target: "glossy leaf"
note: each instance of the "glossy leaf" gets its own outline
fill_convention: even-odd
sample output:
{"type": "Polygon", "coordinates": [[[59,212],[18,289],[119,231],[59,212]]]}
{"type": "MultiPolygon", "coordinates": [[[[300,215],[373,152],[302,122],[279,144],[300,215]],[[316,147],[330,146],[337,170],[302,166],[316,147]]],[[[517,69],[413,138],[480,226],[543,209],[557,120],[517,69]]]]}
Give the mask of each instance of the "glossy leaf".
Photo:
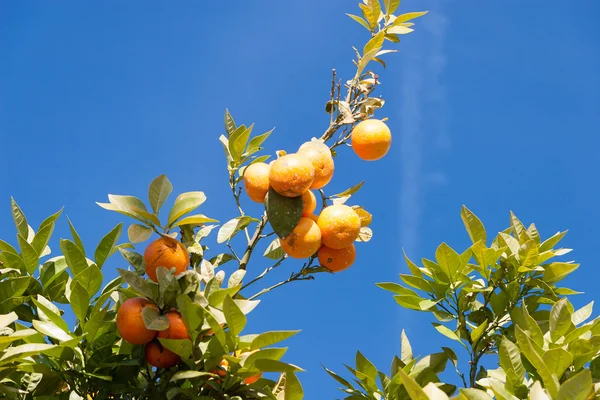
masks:
{"type": "Polygon", "coordinates": [[[102,238],[95,251],[94,257],[96,265],[101,269],[105,262],[112,253],[120,237],[122,230],[122,225],[121,223],[116,226],[102,238]]]}
{"type": "Polygon", "coordinates": [[[154,213],[158,214],[160,209],[172,191],[173,187],[166,175],[162,174],[156,178],[152,181],[149,187],[149,200],[154,213]]]}
{"type": "Polygon", "coordinates": [[[301,196],[292,198],[283,196],[279,194],[270,187],[266,200],[266,210],[268,218],[272,228],[278,236],[283,238],[289,235],[298,224],[302,215],[303,203],[301,196]]]}
{"type": "Polygon", "coordinates": [[[168,226],[171,227],[179,218],[188,213],[192,211],[198,207],[206,201],[206,197],[204,193],[199,191],[194,192],[190,192],[184,193],[178,196],[175,201],[174,205],[169,214],[168,221],[168,226]]]}

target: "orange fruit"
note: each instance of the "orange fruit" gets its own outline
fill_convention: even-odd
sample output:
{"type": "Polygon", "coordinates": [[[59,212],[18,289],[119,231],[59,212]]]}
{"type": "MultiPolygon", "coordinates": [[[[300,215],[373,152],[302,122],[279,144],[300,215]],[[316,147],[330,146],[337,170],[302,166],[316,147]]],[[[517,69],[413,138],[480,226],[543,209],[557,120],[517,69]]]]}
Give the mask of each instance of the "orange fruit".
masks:
{"type": "Polygon", "coordinates": [[[306,258],[315,254],[321,245],[321,232],[318,225],[311,218],[301,217],[298,224],[289,235],[282,239],[281,240],[281,246],[288,255],[293,258],[306,258]]]}
{"type": "Polygon", "coordinates": [[[323,209],[318,219],[318,226],[321,230],[322,244],[333,249],[341,249],[350,246],[357,238],[359,234],[361,226],[361,222],[357,213],[350,207],[346,205],[333,205],[323,209]]]}
{"type": "Polygon", "coordinates": [[[186,326],[180,313],[176,311],[172,311],[165,314],[165,317],[169,320],[170,326],[165,330],[158,332],[158,338],[175,339],[190,339],[190,337],[186,326]]]}
{"type": "Polygon", "coordinates": [[[356,256],[356,252],[354,244],[340,249],[332,249],[326,246],[321,247],[318,252],[318,257],[320,264],[333,272],[340,272],[350,267],[354,263],[356,256]]]}
{"type": "Polygon", "coordinates": [[[314,180],[311,189],[321,189],[331,181],[334,171],[334,162],[329,147],[323,143],[317,142],[307,142],[302,145],[297,153],[298,154],[308,159],[312,164],[314,168],[315,174],[314,180]]]}
{"type": "Polygon", "coordinates": [[[169,237],[162,237],[149,244],[144,253],[144,257],[146,268],[146,273],[151,280],[158,283],[156,269],[161,266],[169,269],[175,268],[175,275],[178,275],[186,271],[190,262],[190,257],[188,252],[182,243],[169,237]]]}
{"type": "Polygon", "coordinates": [[[374,119],[370,119],[361,122],[354,127],[351,136],[351,143],[354,151],[362,160],[372,161],[380,159],[387,154],[391,146],[392,137],[390,130],[384,122],[374,119]]]}
{"type": "Polygon", "coordinates": [[[314,194],[311,190],[309,190],[302,194],[303,206],[302,216],[310,216],[315,211],[316,207],[316,198],[314,194]]]}
{"type": "Polygon", "coordinates": [[[315,223],[318,223],[318,216],[314,214],[311,214],[304,217],[312,219],[315,223]]]}
{"type": "Polygon", "coordinates": [[[269,189],[269,176],[270,168],[268,164],[261,162],[252,164],[245,169],[243,177],[245,190],[249,198],[254,201],[260,203],[264,203],[266,195],[269,189]]]}
{"type": "Polygon", "coordinates": [[[313,183],[314,179],[314,167],[308,159],[297,154],[288,154],[274,161],[271,166],[269,176],[270,186],[278,193],[283,196],[290,197],[296,197],[301,195],[309,189],[313,183]]]}
{"type": "Polygon", "coordinates": [[[153,341],[147,344],[145,348],[145,358],[147,363],[155,367],[160,368],[169,368],[174,366],[180,363],[181,359],[178,355],[168,350],[158,343],[153,341]]]}
{"type": "Polygon", "coordinates": [[[142,312],[145,307],[150,307],[156,309],[156,306],[146,299],[142,298],[132,298],[125,301],[120,307],[117,313],[116,324],[120,335],[123,339],[132,344],[137,345],[145,344],[153,340],[156,336],[158,332],[147,329],[144,323],[142,312]]]}

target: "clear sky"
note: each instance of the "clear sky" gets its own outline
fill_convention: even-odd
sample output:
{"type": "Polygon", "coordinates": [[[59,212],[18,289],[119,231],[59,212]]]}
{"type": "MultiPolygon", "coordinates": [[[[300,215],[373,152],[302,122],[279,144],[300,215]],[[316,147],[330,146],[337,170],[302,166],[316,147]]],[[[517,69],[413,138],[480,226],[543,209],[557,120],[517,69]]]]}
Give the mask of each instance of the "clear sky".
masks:
{"type": "MultiPolygon", "coordinates": [[[[565,228],[571,230],[564,243],[583,267],[566,284],[587,293],[572,300],[578,307],[593,299],[599,276],[597,260],[600,191],[597,186],[600,115],[600,3],[596,0],[559,1],[555,0],[403,0],[404,11],[431,10],[399,47],[400,53],[388,57],[388,70],[380,72],[386,106],[377,116],[388,118],[395,142],[388,156],[378,163],[360,162],[350,150],[341,152],[331,190],[344,189],[364,179],[368,182],[353,200],[374,212],[373,241],[359,245],[357,265],[342,274],[296,283],[263,297],[263,302],[251,316],[248,332],[271,329],[303,329],[302,333],[290,341],[286,360],[308,370],[301,377],[308,399],[341,397],[319,363],[342,372],[344,363],[352,363],[357,348],[387,371],[392,355],[399,351],[399,331],[405,328],[417,354],[435,353],[446,339],[431,329],[427,315],[401,309],[389,294],[375,287],[376,282],[397,280],[397,273],[407,271],[399,251],[403,246],[413,258],[430,257],[441,240],[462,250],[468,241],[458,214],[463,203],[477,213],[492,232],[506,228],[510,209],[525,222],[535,222],[545,237],[565,228]]],[[[294,150],[304,141],[321,134],[329,122],[324,110],[332,66],[347,80],[352,69],[352,45],[363,46],[367,32],[343,14],[358,11],[354,1],[326,0],[244,2],[74,1],[0,1],[0,156],[3,166],[0,200],[0,237],[15,242],[8,197],[14,196],[35,226],[63,205],[90,249],[122,218],[94,205],[109,193],[146,196],[148,183],[160,173],[167,173],[177,192],[203,189],[209,198],[201,211],[224,222],[236,212],[226,181],[225,163],[219,141],[224,109],[229,108],[238,122],[255,123],[258,131],[277,127],[266,148],[294,150]]],[[[284,279],[299,266],[290,262],[266,284],[284,279]]],[[[125,262],[115,256],[103,269],[110,278],[125,262]]],[[[257,258],[249,273],[259,273],[267,264],[257,258]]],[[[64,218],[54,239],[69,236],[64,218]]]]}

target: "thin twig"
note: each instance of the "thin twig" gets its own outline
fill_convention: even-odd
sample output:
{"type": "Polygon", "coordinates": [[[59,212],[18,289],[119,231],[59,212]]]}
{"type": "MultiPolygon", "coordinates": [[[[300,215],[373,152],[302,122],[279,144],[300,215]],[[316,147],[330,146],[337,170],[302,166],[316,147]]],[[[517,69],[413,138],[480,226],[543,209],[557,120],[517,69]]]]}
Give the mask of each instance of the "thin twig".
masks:
{"type": "Polygon", "coordinates": [[[314,280],[314,276],[310,275],[306,276],[303,276],[302,272],[298,272],[293,274],[286,280],[280,282],[270,287],[264,289],[252,296],[247,299],[252,300],[272,290],[291,282],[295,281],[310,280],[314,280]]]}
{"type": "Polygon", "coordinates": [[[241,290],[242,290],[248,287],[254,283],[261,279],[271,271],[281,265],[281,263],[287,259],[287,254],[281,258],[273,265],[265,269],[262,273],[246,284],[242,286],[241,290]]]}
{"type": "Polygon", "coordinates": [[[263,231],[266,225],[267,219],[266,211],[262,217],[257,226],[253,236],[250,240],[247,248],[239,263],[239,268],[237,269],[245,270],[254,249],[257,244],[261,238],[262,231],[263,231]]]}

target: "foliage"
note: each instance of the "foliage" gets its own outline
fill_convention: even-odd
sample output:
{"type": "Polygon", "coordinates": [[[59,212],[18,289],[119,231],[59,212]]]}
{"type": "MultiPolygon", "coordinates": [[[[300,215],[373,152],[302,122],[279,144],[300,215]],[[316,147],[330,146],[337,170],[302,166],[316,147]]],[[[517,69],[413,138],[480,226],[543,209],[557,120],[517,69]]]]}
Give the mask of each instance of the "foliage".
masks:
{"type": "MultiPolygon", "coordinates": [[[[315,273],[332,272],[316,263],[316,254],[304,260],[302,268],[277,284],[249,294],[251,287],[288,260],[279,243],[298,225],[303,205],[301,199],[283,197],[271,189],[262,215],[252,216],[245,213],[241,196],[244,172],[249,165],[269,160],[269,154],[261,154],[265,142],[274,130],[253,136],[253,125],[238,125],[228,110],[224,116],[225,132],[219,139],[225,151],[228,181],[238,213],[218,227],[216,220],[196,211],[207,199],[201,190],[178,195],[169,211],[159,215],[174,189],[165,174],[150,183],[147,203],[132,195],[109,195],[107,203],[97,203],[103,208],[134,219],[127,229],[128,242],[120,242],[124,226],[119,224],[107,233],[95,248],[86,247],[69,219],[71,239],[62,239],[53,253],[48,245],[62,210],[46,218],[35,231],[15,201],[11,204],[17,235],[16,246],[0,239],[0,394],[7,399],[205,399],[243,399],[262,398],[297,400],[304,396],[297,374],[302,369],[281,360],[287,348],[272,347],[299,331],[279,331],[248,334],[244,331],[249,313],[259,304],[258,297],[290,282],[314,279],[315,273]],[[154,369],[146,362],[143,346],[130,344],[121,338],[115,319],[124,301],[136,297],[146,298],[157,308],[146,307],[142,313],[144,330],[165,331],[171,324],[164,314],[175,309],[181,313],[190,339],[158,339],[158,348],[169,350],[181,357],[182,362],[175,368],[154,369]],[[156,236],[180,239],[190,256],[190,269],[178,275],[169,265],[157,267],[157,282],[145,278],[145,258],[135,248],[156,236]],[[273,264],[245,282],[251,259],[260,242],[272,236],[263,256],[273,264]],[[105,283],[107,259],[118,252],[132,268],[118,270],[120,276],[105,283]],[[211,233],[224,248],[213,254],[204,243],[211,233]],[[232,273],[226,278],[224,268],[232,266],[232,273]],[[234,250],[241,240],[243,252],[234,250]]],[[[384,42],[399,42],[399,36],[412,31],[410,20],[425,13],[411,13],[394,16],[400,1],[384,1],[383,9],[378,0],[368,0],[361,6],[363,17],[350,16],[370,31],[370,38],[361,51],[356,49],[356,73],[343,86],[334,69],[326,111],[330,116],[329,125],[320,138],[312,140],[329,148],[333,158],[339,146],[349,145],[353,125],[372,117],[385,102],[382,98],[370,96],[379,84],[378,77],[370,68],[373,60],[385,66],[382,56],[395,50],[383,50],[384,42]]],[[[319,190],[322,206],[345,203],[363,186],[362,182],[341,193],[327,196],[323,189],[319,190]]],[[[369,226],[373,216],[360,205],[352,205],[362,224],[357,242],[369,242],[373,233],[369,226]]]]}
{"type": "Polygon", "coordinates": [[[467,372],[463,372],[464,364],[450,347],[442,347],[442,351],[422,358],[414,358],[408,338],[402,331],[402,355],[393,359],[390,376],[379,371],[358,352],[355,369],[349,368],[356,379],[351,383],[329,371],[344,387],[349,399],[445,399],[457,392],[453,386],[439,382],[438,375],[450,360],[464,387],[452,398],[459,399],[588,399],[597,396],[598,363],[600,348],[600,318],[587,322],[592,314],[593,302],[576,311],[566,296],[579,293],[560,285],[561,281],[580,266],[575,263],[555,260],[572,250],[556,247],[567,232],[559,232],[543,241],[534,223],[527,227],[511,212],[509,227],[497,235],[487,247],[487,233],[480,219],[464,206],[460,215],[473,244],[460,254],[444,242],[437,248],[434,260],[423,258],[421,267],[406,257],[410,273],[399,275],[403,284],[386,282],[377,285],[393,294],[397,303],[404,308],[432,314],[438,320],[432,326],[455,345],[466,349],[469,356],[467,372]],[[484,356],[496,356],[500,368],[487,370],[480,365],[484,356]]]}

